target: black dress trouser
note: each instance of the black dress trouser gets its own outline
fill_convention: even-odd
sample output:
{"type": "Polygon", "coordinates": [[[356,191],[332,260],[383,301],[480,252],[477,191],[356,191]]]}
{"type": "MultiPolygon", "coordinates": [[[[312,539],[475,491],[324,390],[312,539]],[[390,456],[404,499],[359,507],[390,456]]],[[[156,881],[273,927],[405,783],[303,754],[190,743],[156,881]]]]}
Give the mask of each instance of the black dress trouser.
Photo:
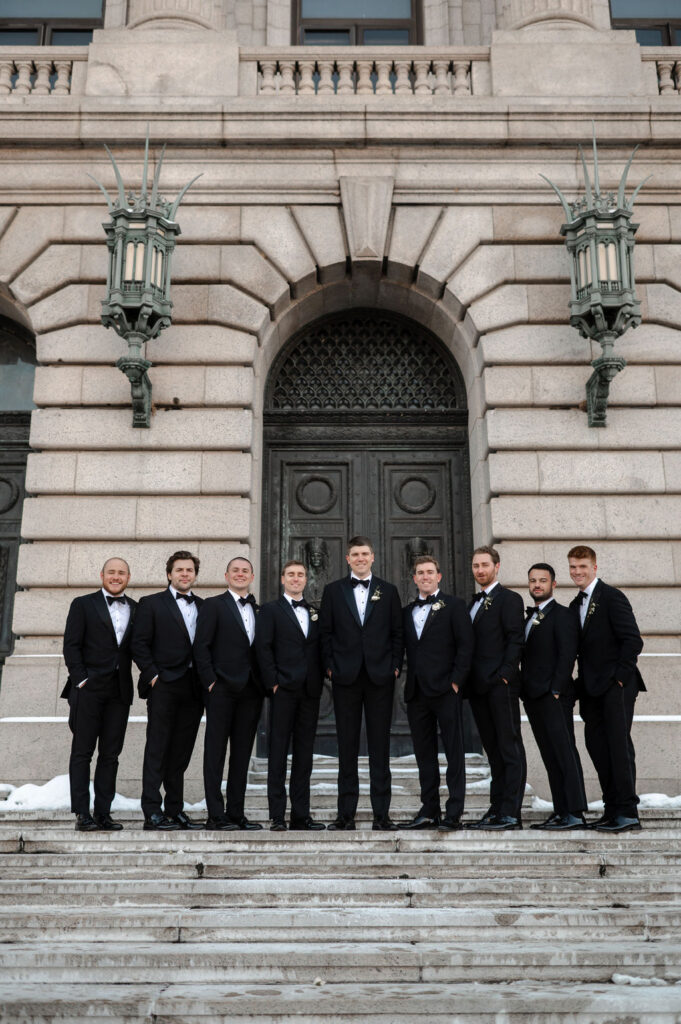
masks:
{"type": "Polygon", "coordinates": [[[577,816],[587,809],[587,803],[580,759],[575,743],[573,721],[573,699],[561,695],[557,698],[549,692],[540,697],[524,700],[525,710],[547,774],[555,813],[561,816],[572,814],[577,816]]]}
{"type": "Polygon", "coordinates": [[[407,713],[419,775],[421,798],[421,808],[419,813],[427,817],[440,818],[440,775],[438,753],[438,725],[447,761],[446,779],[448,792],[445,810],[446,817],[458,820],[463,813],[465,796],[465,759],[463,733],[462,697],[452,689],[448,692],[435,696],[426,696],[417,685],[413,698],[406,703],[407,713]]]}
{"type": "Polygon", "coordinates": [[[603,796],[605,813],[607,817],[622,816],[634,818],[638,816],[638,797],[636,793],[636,774],[635,753],[630,734],[638,688],[634,682],[622,687],[615,681],[602,695],[595,697],[584,695],[580,697],[580,712],[585,724],[584,737],[587,750],[596,769],[603,796]]]}
{"type": "Polygon", "coordinates": [[[90,814],[90,764],[97,746],[98,752],[94,778],[94,815],[104,815],[109,813],[115,793],[118,759],[123,746],[130,709],[130,705],[121,701],[118,678],[108,680],[88,680],[83,687],[72,686],[69,695],[69,726],[73,734],[69,767],[71,809],[75,814],[90,814]]]}
{"type": "Polygon", "coordinates": [[[142,809],[145,817],[160,813],[162,808],[161,785],[165,792],[163,807],[166,816],[175,818],[184,808],[184,774],[190,762],[203,711],[201,699],[196,695],[193,673],[189,672],[171,683],[158,679],[147,698],[147,722],[146,741],[143,763],[143,776],[142,809]]]}
{"type": "Polygon", "coordinates": [[[206,726],[203,765],[204,784],[208,816],[214,819],[225,816],[231,821],[238,823],[243,819],[248,772],[253,746],[261,711],[263,696],[251,678],[241,692],[235,693],[229,690],[225,683],[217,680],[211,692],[206,692],[206,726]],[[229,747],[229,759],[226,794],[226,808],[221,789],[228,743],[229,747]]]}
{"type": "Polygon", "coordinates": [[[267,787],[270,819],[283,821],[286,810],[286,778],[288,751],[292,746],[292,756],[289,789],[291,822],[301,822],[310,816],[310,780],[313,764],[313,751],[319,711],[320,697],[308,697],[303,690],[289,690],[279,687],[271,699],[267,787]]]}
{"type": "Polygon", "coordinates": [[[490,808],[495,815],[520,818],[527,773],[526,757],[521,734],[519,700],[515,684],[494,683],[485,694],[472,694],[470,698],[471,708],[490,767],[491,774],[490,793],[490,808]]]}

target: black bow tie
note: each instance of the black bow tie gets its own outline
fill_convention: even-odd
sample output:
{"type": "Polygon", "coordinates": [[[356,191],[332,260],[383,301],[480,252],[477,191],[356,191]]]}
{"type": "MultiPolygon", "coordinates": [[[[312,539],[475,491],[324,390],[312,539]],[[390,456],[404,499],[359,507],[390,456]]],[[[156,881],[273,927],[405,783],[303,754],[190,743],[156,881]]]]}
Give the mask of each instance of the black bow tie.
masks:
{"type": "Polygon", "coordinates": [[[253,595],[250,594],[245,597],[239,597],[238,600],[241,605],[245,606],[248,604],[255,605],[255,599],[253,595]]]}
{"type": "Polygon", "coordinates": [[[487,596],[484,590],[480,592],[473,593],[472,599],[473,603],[475,603],[483,599],[487,596]]]}
{"type": "Polygon", "coordinates": [[[195,602],[195,597],[190,594],[186,594],[176,593],[176,601],[183,600],[188,604],[191,604],[195,602]]]}
{"type": "Polygon", "coordinates": [[[115,603],[120,603],[124,605],[127,603],[127,599],[123,596],[113,596],[107,595],[106,599],[109,606],[113,605],[115,603]]]}
{"type": "Polygon", "coordinates": [[[367,588],[370,586],[370,579],[358,579],[351,576],[351,584],[353,588],[360,586],[367,588]]]}
{"type": "Polygon", "coordinates": [[[584,600],[589,600],[589,595],[584,591],[580,591],[580,592],[577,596],[581,604],[584,600]]]}
{"type": "Polygon", "coordinates": [[[528,619],[534,616],[535,613],[539,611],[538,606],[526,606],[525,610],[528,619]]]}
{"type": "Polygon", "coordinates": [[[304,608],[308,608],[307,602],[303,599],[297,601],[295,600],[291,600],[291,606],[295,609],[300,607],[304,608]]]}
{"type": "Polygon", "coordinates": [[[416,607],[422,607],[433,604],[437,600],[436,595],[429,595],[424,599],[420,598],[416,598],[414,603],[416,607]]]}

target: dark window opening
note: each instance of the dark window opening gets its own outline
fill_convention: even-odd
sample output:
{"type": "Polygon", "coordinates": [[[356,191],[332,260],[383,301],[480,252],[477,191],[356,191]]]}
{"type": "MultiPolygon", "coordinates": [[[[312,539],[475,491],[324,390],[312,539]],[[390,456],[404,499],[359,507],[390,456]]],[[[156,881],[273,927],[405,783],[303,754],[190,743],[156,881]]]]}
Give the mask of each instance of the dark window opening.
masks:
{"type": "Polygon", "coordinates": [[[69,46],[88,45],[92,40],[93,30],[103,27],[104,0],[2,0],[0,7],[0,46],[69,46]]]}
{"type": "Polygon", "coordinates": [[[293,18],[292,45],[325,46],[401,46],[421,44],[422,38],[420,0],[293,0],[292,9],[293,18]]]}
{"type": "Polygon", "coordinates": [[[672,46],[681,45],[681,0],[610,0],[611,22],[613,29],[634,31],[638,44],[645,46],[672,46]]]}

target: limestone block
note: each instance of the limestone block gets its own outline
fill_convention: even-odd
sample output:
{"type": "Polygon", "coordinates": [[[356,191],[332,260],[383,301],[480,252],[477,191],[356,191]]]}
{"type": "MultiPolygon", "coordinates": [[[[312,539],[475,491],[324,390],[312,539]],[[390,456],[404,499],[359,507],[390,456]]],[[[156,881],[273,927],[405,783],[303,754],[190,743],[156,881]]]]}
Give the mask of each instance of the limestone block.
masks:
{"type": "MultiPolygon", "coordinates": [[[[533,405],[537,406],[578,405],[585,400],[585,386],[591,372],[589,364],[583,367],[518,367],[502,366],[488,367],[484,373],[485,392],[489,406],[514,405],[533,405]]],[[[655,375],[651,367],[631,367],[616,377],[611,386],[609,405],[656,405],[655,375]]]]}
{"type": "Polygon", "coordinates": [[[205,367],[205,388],[204,401],[206,405],[225,406],[234,406],[243,408],[252,406],[254,397],[254,375],[251,367],[205,367]]]}
{"type": "Polygon", "coordinates": [[[395,206],[390,236],[387,266],[387,274],[394,279],[407,284],[411,284],[415,269],[419,265],[421,256],[443,211],[441,206],[414,206],[395,206]]]}
{"type": "Polygon", "coordinates": [[[681,452],[661,452],[665,482],[665,490],[668,492],[681,492],[681,452]]]}
{"type": "Polygon", "coordinates": [[[197,320],[227,325],[258,335],[263,331],[269,320],[267,308],[240,290],[228,285],[184,285],[180,284],[173,287],[173,317],[176,324],[192,324],[197,320]]]}
{"type": "Polygon", "coordinates": [[[254,246],[236,245],[223,245],[220,250],[220,280],[231,283],[259,300],[268,307],[271,317],[278,317],[290,302],[290,292],[288,284],[282,276],[254,246]]]}
{"type": "Polygon", "coordinates": [[[566,279],[565,284],[549,284],[535,285],[531,284],[527,286],[528,310],[529,319],[534,322],[557,323],[563,324],[569,317],[570,288],[566,279]]]}
{"type": "MultiPolygon", "coordinates": [[[[65,668],[61,654],[51,657],[20,657],[7,660],[3,670],[3,683],[0,700],[0,715],[4,718],[10,717],[57,716],[68,715],[68,704],[58,697],[65,682],[65,668]]],[[[35,759],[36,749],[31,752],[35,759]]]]}
{"type": "Polygon", "coordinates": [[[500,205],[493,208],[494,242],[521,242],[526,239],[535,242],[545,241],[556,242],[560,237],[560,228],[564,219],[561,208],[553,201],[551,206],[529,205],[500,205]]]}
{"type": "Polygon", "coordinates": [[[570,447],[576,450],[603,450],[678,449],[681,429],[681,410],[667,408],[639,409],[619,409],[615,407],[608,410],[608,428],[599,430],[588,427],[586,414],[580,410],[516,409],[492,409],[486,417],[490,448],[498,449],[564,449],[566,437],[570,439],[570,447]]]}
{"type": "Polygon", "coordinates": [[[206,207],[190,204],[191,191],[181,206],[181,221],[182,235],[176,251],[178,255],[185,243],[224,243],[235,242],[239,239],[240,211],[238,207],[221,205],[216,202],[206,207]]]}
{"type": "Polygon", "coordinates": [[[203,283],[220,281],[220,251],[218,246],[200,244],[188,245],[179,244],[173,254],[172,261],[172,279],[174,283],[199,282],[203,283]]]}
{"type": "Polygon", "coordinates": [[[420,287],[437,298],[441,296],[443,284],[468,255],[482,242],[492,241],[493,235],[493,216],[491,206],[484,207],[465,206],[448,208],[439,223],[423,254],[417,276],[417,282],[420,287]]]}
{"type": "Polygon", "coordinates": [[[27,494],[50,493],[72,493],[75,489],[76,469],[78,455],[74,453],[32,453],[28,455],[25,486],[27,494]]]}
{"type": "MultiPolygon", "coordinates": [[[[75,476],[75,491],[79,494],[196,494],[201,492],[201,452],[179,452],[167,451],[121,452],[113,451],[108,453],[80,451],[77,456],[77,464],[75,476]]],[[[49,460],[61,456],[51,452],[42,454],[40,458],[49,460]]]]}
{"type": "Polygon", "coordinates": [[[66,328],[38,334],[36,341],[36,349],[38,360],[43,364],[58,363],[106,363],[113,364],[127,349],[126,343],[112,330],[107,330],[100,324],[79,324],[66,328]]]}
{"type": "Polygon", "coordinates": [[[233,540],[242,540],[248,537],[250,521],[248,500],[234,497],[187,497],[141,497],[138,502],[135,536],[141,539],[148,539],[184,537],[193,540],[208,538],[223,538],[233,540]]]}
{"type": "MultiPolygon", "coordinates": [[[[175,405],[180,407],[204,404],[206,368],[202,366],[172,367],[152,367],[149,374],[152,385],[152,399],[155,405],[175,405]]],[[[130,384],[124,374],[115,367],[83,367],[82,403],[89,406],[102,405],[130,405],[130,384]]]]}
{"type": "MultiPolygon", "coordinates": [[[[77,240],[80,244],[88,242],[103,248],[106,257],[105,237],[102,227],[104,216],[102,209],[99,205],[81,206],[73,206],[69,205],[64,207],[63,214],[63,237],[65,241],[77,240]]],[[[110,164],[104,152],[97,154],[95,159],[101,162],[101,167],[105,175],[109,174],[111,170],[110,164]]],[[[91,171],[96,177],[100,177],[98,170],[91,171]]],[[[106,278],[106,264],[104,275],[106,278]]],[[[101,194],[97,190],[97,195],[101,194]]]]}
{"type": "Polygon", "coordinates": [[[669,207],[661,205],[636,205],[636,220],[640,225],[636,235],[637,240],[645,242],[671,242],[671,228],[669,207]]]}
{"type": "MultiPolygon", "coordinates": [[[[68,544],[46,543],[32,543],[30,544],[21,544],[19,548],[17,570],[17,585],[22,587],[45,586],[67,586],[70,548],[68,544]]],[[[97,575],[91,571],[90,576],[94,581],[93,586],[97,585],[97,575]]],[[[98,572],[104,560],[102,560],[96,572],[98,572]]]]}
{"type": "Polygon", "coordinates": [[[29,265],[51,240],[59,240],[63,237],[64,211],[61,207],[27,206],[20,208],[5,230],[0,243],[0,281],[11,282],[18,272],[29,265]]]}
{"type": "Polygon", "coordinates": [[[556,281],[569,283],[570,275],[569,257],[563,243],[557,239],[555,245],[542,245],[516,244],[513,248],[516,279],[527,281],[556,281]]]}
{"type": "MultiPolygon", "coordinates": [[[[660,583],[661,566],[668,582],[681,583],[681,576],[676,565],[675,556],[681,557],[681,543],[672,541],[632,541],[594,540],[591,534],[573,536],[559,540],[533,539],[529,541],[503,539],[496,545],[501,555],[503,580],[508,586],[521,588],[526,586],[528,566],[538,561],[548,562],[554,567],[560,588],[569,588],[571,584],[568,571],[567,552],[576,545],[586,543],[593,547],[597,555],[599,574],[611,585],[622,587],[656,586],[660,583]]],[[[666,639],[663,650],[670,649],[666,639]]],[[[571,598],[565,589],[566,600],[571,598]]]]}
{"type": "Polygon", "coordinates": [[[485,368],[483,375],[483,379],[486,402],[489,406],[510,405],[528,406],[533,404],[532,399],[532,369],[528,367],[493,367],[485,368]]]}
{"type": "Polygon", "coordinates": [[[489,466],[487,460],[480,460],[473,469],[470,486],[471,492],[471,502],[472,506],[482,505],[488,502],[490,498],[490,487],[489,466]]]}
{"type": "Polygon", "coordinates": [[[681,362],[681,331],[674,327],[664,326],[658,323],[644,323],[636,329],[627,331],[617,342],[617,353],[623,356],[629,364],[636,363],[669,363],[670,359],[681,362]]]}
{"type": "Polygon", "coordinates": [[[648,303],[648,317],[660,323],[673,327],[677,327],[681,321],[681,292],[663,283],[651,283],[646,286],[646,291],[648,303]]]}
{"type": "Polygon", "coordinates": [[[666,490],[662,453],[633,451],[625,453],[603,452],[539,452],[537,457],[539,470],[539,488],[542,493],[571,494],[625,493],[629,494],[662,493],[666,490]]]}
{"type": "Polygon", "coordinates": [[[257,339],[252,335],[244,331],[221,325],[191,324],[191,325],[171,326],[157,339],[147,344],[147,357],[155,363],[184,364],[188,362],[210,364],[247,364],[252,362],[257,352],[257,339]]]}
{"type": "Polygon", "coordinates": [[[347,256],[338,206],[295,206],[292,210],[293,216],[313,255],[319,271],[319,278],[323,285],[345,277],[347,256]]]}
{"type": "Polygon", "coordinates": [[[5,206],[0,209],[0,239],[16,214],[17,212],[17,207],[11,206],[5,206]]]}
{"type": "Polygon", "coordinates": [[[654,375],[657,399],[658,404],[671,405],[677,405],[681,404],[681,366],[666,366],[654,369],[654,375]]]}
{"type": "MultiPolygon", "coordinates": [[[[38,366],[35,373],[34,392],[34,402],[39,406],[78,404],[82,401],[83,368],[77,366],[55,367],[44,367],[38,366]]],[[[129,384],[126,380],[127,386],[127,394],[129,399],[129,384]]],[[[115,373],[120,372],[115,370],[110,375],[112,379],[115,373]]]]}
{"type": "Polygon", "coordinates": [[[529,316],[528,293],[530,286],[518,284],[505,284],[493,290],[475,302],[470,306],[469,313],[472,321],[481,333],[496,328],[519,322],[525,323],[529,316]]]}
{"type": "Polygon", "coordinates": [[[533,452],[490,452],[489,457],[489,474],[491,491],[496,495],[504,493],[519,494],[531,493],[536,494],[539,490],[539,471],[537,454],[533,452]]]}
{"type": "Polygon", "coordinates": [[[134,538],[137,513],[137,499],[133,497],[86,497],[80,496],[42,496],[26,499],[23,507],[22,536],[27,539],[47,539],[66,538],[87,539],[108,538],[115,539],[134,538]]]}
{"type": "Polygon", "coordinates": [[[381,261],[385,254],[394,182],[393,176],[380,176],[365,178],[341,176],[339,180],[343,214],[351,259],[356,260],[366,259],[381,261]]]}
{"type": "MultiPolygon", "coordinates": [[[[654,255],[654,270],[648,279],[659,283],[663,282],[678,290],[681,286],[681,269],[679,265],[681,261],[681,244],[669,245],[658,244],[650,249],[654,255]]],[[[641,271],[639,259],[639,244],[635,249],[636,277],[644,280],[644,276],[641,271]]]]}
{"type": "Polygon", "coordinates": [[[107,274],[107,250],[104,245],[90,246],[52,244],[37,257],[12,283],[12,290],[17,299],[27,305],[31,305],[44,296],[68,284],[77,283],[86,277],[90,280],[95,279],[105,283],[107,274]]]}
{"type": "Polygon", "coordinates": [[[101,285],[69,284],[31,306],[29,312],[35,331],[41,333],[84,322],[97,322],[101,314],[101,303],[104,296],[104,291],[101,285]]]}
{"type": "Polygon", "coordinates": [[[104,412],[96,409],[46,409],[37,411],[32,415],[31,432],[31,446],[38,449],[89,449],[102,450],[127,448],[132,450],[149,449],[214,450],[247,449],[251,442],[252,419],[250,411],[213,409],[199,410],[156,410],[149,430],[134,429],[131,424],[131,412],[127,409],[114,409],[104,412]]]}
{"type": "Polygon", "coordinates": [[[519,497],[504,496],[492,499],[492,516],[495,536],[507,539],[554,538],[568,537],[574,534],[580,525],[584,533],[595,537],[633,539],[669,539],[681,537],[681,496],[674,495],[654,496],[635,495],[599,497],[581,496],[542,497],[538,501],[535,496],[519,497]]]}
{"type": "Polygon", "coordinates": [[[487,293],[500,284],[515,280],[514,265],[514,247],[509,245],[481,245],[468,255],[447,283],[446,294],[450,291],[463,306],[468,306],[477,298],[487,293]]]}
{"type": "Polygon", "coordinates": [[[586,340],[581,338],[576,330],[570,328],[568,324],[560,325],[519,324],[492,331],[483,335],[480,342],[486,364],[575,363],[587,366],[596,353],[592,355],[590,343],[586,340]]]}
{"type": "Polygon", "coordinates": [[[285,207],[271,206],[243,207],[241,222],[241,236],[244,242],[253,242],[270,260],[291,284],[296,295],[303,295],[316,283],[316,268],[305,243],[290,212],[285,207]]]}

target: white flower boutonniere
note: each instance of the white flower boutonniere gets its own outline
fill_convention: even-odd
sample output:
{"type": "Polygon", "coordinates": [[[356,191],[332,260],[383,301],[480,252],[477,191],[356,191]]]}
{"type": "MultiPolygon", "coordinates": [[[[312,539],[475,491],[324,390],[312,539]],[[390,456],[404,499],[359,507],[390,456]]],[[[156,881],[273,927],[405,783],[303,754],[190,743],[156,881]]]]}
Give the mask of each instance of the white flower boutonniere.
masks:
{"type": "Polygon", "coordinates": [[[441,599],[431,605],[431,609],[433,613],[438,611],[446,606],[446,602],[441,599]]]}
{"type": "Polygon", "coordinates": [[[483,611],[488,611],[492,604],[492,597],[488,593],[483,600],[483,611]]]}
{"type": "Polygon", "coordinates": [[[378,602],[381,598],[382,595],[380,589],[378,587],[372,595],[370,599],[373,602],[378,602]]]}
{"type": "Polygon", "coordinates": [[[590,603],[585,619],[585,624],[590,618],[593,614],[597,607],[597,604],[592,600],[590,603]]]}
{"type": "Polygon", "coordinates": [[[313,607],[309,607],[309,614],[311,622],[315,622],[319,619],[318,610],[313,607]]]}
{"type": "Polygon", "coordinates": [[[533,624],[538,624],[542,622],[545,617],[545,615],[541,610],[537,609],[535,613],[535,619],[533,624]]]}

